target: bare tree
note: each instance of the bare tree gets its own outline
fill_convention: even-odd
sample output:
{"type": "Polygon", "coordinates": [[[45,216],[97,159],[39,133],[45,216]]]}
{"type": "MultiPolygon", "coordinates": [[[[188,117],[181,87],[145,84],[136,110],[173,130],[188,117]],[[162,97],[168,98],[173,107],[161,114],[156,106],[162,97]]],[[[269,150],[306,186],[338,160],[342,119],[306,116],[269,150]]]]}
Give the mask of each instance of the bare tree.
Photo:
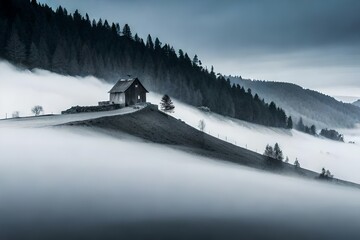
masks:
{"type": "Polygon", "coordinates": [[[42,114],[43,110],[43,107],[39,105],[37,105],[33,107],[31,111],[36,115],[34,116],[39,116],[41,112],[42,114]]]}
{"type": "Polygon", "coordinates": [[[20,114],[19,111],[14,111],[12,114],[12,118],[19,118],[20,114]]]}
{"type": "Polygon", "coordinates": [[[203,119],[199,121],[198,125],[199,129],[203,132],[205,130],[206,124],[204,120],[203,119]]]}

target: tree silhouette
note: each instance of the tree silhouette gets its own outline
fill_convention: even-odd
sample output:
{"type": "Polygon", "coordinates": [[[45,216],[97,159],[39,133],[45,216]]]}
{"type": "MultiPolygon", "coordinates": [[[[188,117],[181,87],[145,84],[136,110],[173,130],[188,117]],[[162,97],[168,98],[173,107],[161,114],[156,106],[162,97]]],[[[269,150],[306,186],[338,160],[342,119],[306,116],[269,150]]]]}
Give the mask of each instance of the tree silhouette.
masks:
{"type": "Polygon", "coordinates": [[[273,147],[268,144],[267,143],[264,153],[264,155],[268,157],[274,158],[274,152],[273,147]]]}
{"type": "Polygon", "coordinates": [[[52,61],[52,70],[55,72],[62,73],[66,73],[67,66],[66,65],[67,63],[65,53],[65,48],[64,48],[62,43],[60,41],[55,50],[52,61]]]}
{"type": "Polygon", "coordinates": [[[40,57],[38,49],[34,43],[32,41],[31,45],[28,59],[29,66],[33,68],[35,67],[39,67],[40,65],[40,57]]]}
{"type": "Polygon", "coordinates": [[[125,24],[123,28],[122,35],[123,33],[123,37],[124,36],[131,39],[132,37],[132,33],[129,25],[127,24],[125,24]]]}
{"type": "Polygon", "coordinates": [[[39,116],[43,111],[43,107],[39,105],[37,105],[33,107],[31,111],[32,111],[32,112],[35,116],[39,116]]]}
{"type": "Polygon", "coordinates": [[[205,129],[206,125],[204,120],[203,119],[199,121],[198,126],[201,132],[202,130],[202,133],[205,129]]]}
{"type": "Polygon", "coordinates": [[[146,47],[150,49],[154,49],[154,45],[151,35],[149,34],[147,38],[146,45],[146,47]]]}
{"type": "Polygon", "coordinates": [[[297,158],[294,163],[294,165],[296,169],[299,168],[300,168],[300,164],[297,158]]]}
{"type": "Polygon", "coordinates": [[[291,116],[290,116],[287,121],[287,127],[288,129],[292,129],[293,127],[293,122],[291,116]]]}
{"type": "Polygon", "coordinates": [[[278,161],[282,161],[283,159],[283,154],[281,149],[280,148],[279,144],[277,142],[274,147],[274,155],[275,159],[280,160],[278,161]]]}
{"type": "Polygon", "coordinates": [[[316,135],[316,129],[315,125],[312,125],[310,128],[310,134],[315,135],[316,135]]]}
{"type": "Polygon", "coordinates": [[[297,124],[297,128],[299,131],[303,131],[304,133],[305,129],[305,126],[303,122],[303,118],[302,120],[301,116],[297,124]]]}
{"type": "Polygon", "coordinates": [[[161,101],[160,106],[161,104],[161,110],[162,110],[166,112],[170,112],[169,113],[173,112],[173,111],[175,107],[173,104],[173,103],[170,97],[166,94],[162,97],[161,101]]]}
{"type": "Polygon", "coordinates": [[[25,46],[21,41],[18,34],[16,29],[14,27],[11,33],[11,35],[7,43],[6,49],[7,51],[7,55],[10,61],[15,62],[13,63],[18,63],[20,64],[24,62],[26,58],[26,51],[25,46]]]}

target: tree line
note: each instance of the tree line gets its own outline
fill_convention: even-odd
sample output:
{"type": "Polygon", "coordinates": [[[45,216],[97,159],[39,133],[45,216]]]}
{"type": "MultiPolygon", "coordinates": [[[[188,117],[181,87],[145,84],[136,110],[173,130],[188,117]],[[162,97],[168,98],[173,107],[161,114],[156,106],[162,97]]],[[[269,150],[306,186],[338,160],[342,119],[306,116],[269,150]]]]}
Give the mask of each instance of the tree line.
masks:
{"type": "MultiPolygon", "coordinates": [[[[320,133],[318,135],[315,124],[310,126],[310,127],[304,124],[303,120],[301,117],[298,122],[295,126],[295,128],[299,131],[315,136],[317,136],[319,135],[329,139],[337,141],[344,142],[344,136],[335,130],[333,129],[326,129],[328,128],[321,129],[320,133]]],[[[290,122],[289,120],[291,120],[291,117],[289,117],[288,123],[290,122]]],[[[291,128],[293,127],[288,127],[291,128]]]]}
{"type": "Polygon", "coordinates": [[[149,90],[167,94],[193,106],[204,106],[210,108],[213,112],[251,122],[274,127],[288,127],[288,119],[283,109],[277,107],[274,102],[266,103],[256,94],[252,94],[251,90],[234,84],[220,74],[216,74],[213,67],[209,69],[203,65],[197,54],[192,58],[180,48],[177,52],[171,44],[163,44],[158,38],[154,38],[149,34],[145,40],[134,34],[128,24],[121,26],[117,23],[110,23],[106,20],[91,20],[88,14],[82,15],[77,11],[70,13],[60,6],[55,11],[45,4],[40,4],[35,0],[1,0],[0,5],[0,57],[27,68],[40,68],[67,75],[77,75],[82,76],[93,75],[109,82],[114,82],[121,77],[128,75],[138,76],[149,90]]]}

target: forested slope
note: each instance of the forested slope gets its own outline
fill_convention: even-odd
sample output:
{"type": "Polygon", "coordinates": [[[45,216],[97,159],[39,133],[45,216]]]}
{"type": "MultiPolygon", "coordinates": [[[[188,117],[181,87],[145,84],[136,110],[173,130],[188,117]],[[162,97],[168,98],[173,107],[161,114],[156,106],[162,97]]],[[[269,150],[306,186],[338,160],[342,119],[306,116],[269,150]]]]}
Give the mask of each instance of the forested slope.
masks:
{"type": "Polygon", "coordinates": [[[109,82],[113,82],[121,77],[125,77],[129,74],[140,78],[146,87],[150,90],[169,95],[195,106],[206,106],[216,113],[264,125],[279,127],[285,127],[287,119],[285,112],[273,103],[267,104],[256,95],[254,96],[239,86],[233,85],[221,75],[217,76],[212,66],[209,71],[195,55],[192,59],[181,49],[177,51],[169,44],[162,44],[158,38],[153,39],[150,34],[145,41],[136,34],[132,33],[130,27],[126,24],[121,28],[119,24],[111,23],[105,20],[91,21],[88,15],[83,16],[77,11],[70,15],[65,8],[60,7],[55,11],[46,5],[40,5],[34,0],[1,0],[0,5],[0,57],[27,68],[40,68],[67,75],[93,75],[104,79],[109,82]]]}

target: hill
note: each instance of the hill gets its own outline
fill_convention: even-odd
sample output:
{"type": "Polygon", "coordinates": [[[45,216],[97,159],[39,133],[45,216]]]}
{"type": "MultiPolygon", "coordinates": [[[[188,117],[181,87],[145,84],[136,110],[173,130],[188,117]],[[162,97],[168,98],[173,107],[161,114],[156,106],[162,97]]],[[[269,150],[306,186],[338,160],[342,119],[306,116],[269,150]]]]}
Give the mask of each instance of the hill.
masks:
{"type": "MultiPolygon", "coordinates": [[[[224,160],[258,169],[281,173],[284,174],[314,179],[320,174],[304,169],[297,169],[291,164],[280,162],[274,159],[268,158],[263,155],[235,145],[219,139],[198,130],[186,124],[180,120],[166,114],[151,106],[129,114],[104,117],[68,123],[64,125],[75,127],[88,127],[91,129],[97,129],[112,136],[122,138],[123,133],[140,138],[153,143],[164,144],[183,150],[189,153],[193,153],[207,158],[224,160]]],[[[359,185],[337,179],[333,179],[333,183],[341,184],[358,187],[359,185]]]]}
{"type": "Polygon", "coordinates": [[[356,101],[351,104],[358,107],[360,107],[360,99],[356,101]]]}
{"type": "Polygon", "coordinates": [[[231,83],[239,84],[246,89],[250,88],[254,94],[257,94],[264,98],[265,102],[269,102],[274,101],[290,115],[297,120],[302,116],[306,125],[314,124],[318,127],[331,127],[335,128],[342,127],[352,127],[360,121],[360,109],[350,104],[337,101],[337,100],[331,97],[313,90],[305,89],[297,85],[289,83],[252,80],[247,80],[235,77],[230,77],[231,83]]]}
{"type": "MultiPolygon", "coordinates": [[[[267,127],[219,115],[212,112],[204,112],[195,107],[181,102],[174,98],[175,112],[171,115],[181,119],[194,128],[198,128],[199,120],[203,119],[206,124],[205,131],[213,136],[258,153],[263,153],[266,145],[279,143],[284,155],[289,157],[292,164],[298,158],[302,167],[319,173],[323,167],[332,171],[336,177],[356,182],[360,182],[357,170],[359,166],[357,157],[360,153],[359,143],[360,135],[358,129],[342,129],[338,131],[344,135],[345,144],[317,137],[294,130],[267,127]],[[346,144],[350,141],[356,144],[346,144]]],[[[5,117],[6,111],[9,117],[13,111],[20,111],[20,116],[29,116],[31,108],[35,105],[39,104],[43,106],[46,114],[57,113],[76,105],[88,106],[108,97],[107,92],[112,86],[96,78],[79,78],[61,75],[41,70],[31,71],[19,71],[0,62],[1,87],[0,92],[1,117],[5,117]]],[[[49,125],[54,122],[61,121],[77,121],[81,119],[74,119],[78,115],[68,116],[39,117],[35,123],[38,127],[42,124],[49,125]]],[[[154,104],[159,104],[162,94],[149,93],[147,97],[148,101],[154,104]]],[[[13,126],[28,125],[31,121],[21,121],[17,121],[13,121],[13,126]]],[[[87,117],[86,113],[80,117],[87,117]]]]}
{"type": "MultiPolygon", "coordinates": [[[[186,137],[191,131],[178,120],[156,112],[150,113],[139,111],[137,117],[148,115],[147,120],[154,118],[161,120],[157,127],[161,127],[158,131],[129,116],[122,120],[117,117],[95,119],[85,127],[69,126],[49,127],[53,122],[43,121],[43,127],[7,127],[1,128],[0,146],[2,155],[0,163],[2,198],[1,203],[2,209],[0,235],[1,239],[184,239],[225,239],[280,239],[312,239],[341,239],[344,235],[354,239],[359,239],[358,216],[360,193],[357,188],[343,187],[299,177],[293,177],[274,174],[240,165],[201,156],[190,150],[199,148],[192,144],[197,140],[186,137]],[[133,131],[132,127],[139,126],[139,135],[147,130],[171,144],[160,144],[116,130],[118,120],[122,122],[121,128],[133,131]],[[172,139],[180,130],[182,135],[177,143],[172,139]],[[106,130],[110,121],[115,128],[106,130]],[[13,146],[17,146],[22,151],[14,151],[13,146]],[[170,134],[171,139],[163,139],[170,134]],[[130,125],[128,120],[134,120],[130,125]],[[100,127],[93,127],[93,123],[100,127]]],[[[245,149],[236,147],[242,156],[250,155],[245,149]]],[[[6,124],[18,120],[0,120],[0,127],[6,124]]],[[[32,117],[33,121],[42,121],[41,118],[32,117]]],[[[231,148],[230,144],[224,144],[226,148],[231,148]]],[[[48,116],[55,120],[58,116],[48,116]]],[[[289,130],[275,129],[280,132],[289,130]]],[[[208,148],[207,153],[214,152],[208,148]]],[[[225,157],[226,153],[218,152],[225,157]]],[[[239,158],[238,164],[244,159],[239,158]]]]}
{"type": "Polygon", "coordinates": [[[223,76],[216,76],[213,67],[209,70],[203,66],[201,60],[195,55],[191,60],[186,52],[180,49],[176,52],[170,44],[162,44],[158,38],[153,39],[150,33],[145,41],[131,31],[130,27],[127,23],[121,28],[119,24],[111,23],[105,20],[91,21],[88,15],[83,16],[77,11],[70,15],[65,8],[60,7],[54,11],[46,5],[39,4],[34,0],[30,1],[26,0],[5,0],[0,2],[0,56],[16,64],[30,69],[39,68],[66,75],[73,75],[85,76],[92,75],[106,80],[111,83],[129,74],[140,78],[148,90],[168,94],[194,106],[206,106],[216,113],[264,125],[279,127],[285,127],[287,120],[285,112],[274,104],[267,104],[243,89],[232,85],[223,76]]]}

